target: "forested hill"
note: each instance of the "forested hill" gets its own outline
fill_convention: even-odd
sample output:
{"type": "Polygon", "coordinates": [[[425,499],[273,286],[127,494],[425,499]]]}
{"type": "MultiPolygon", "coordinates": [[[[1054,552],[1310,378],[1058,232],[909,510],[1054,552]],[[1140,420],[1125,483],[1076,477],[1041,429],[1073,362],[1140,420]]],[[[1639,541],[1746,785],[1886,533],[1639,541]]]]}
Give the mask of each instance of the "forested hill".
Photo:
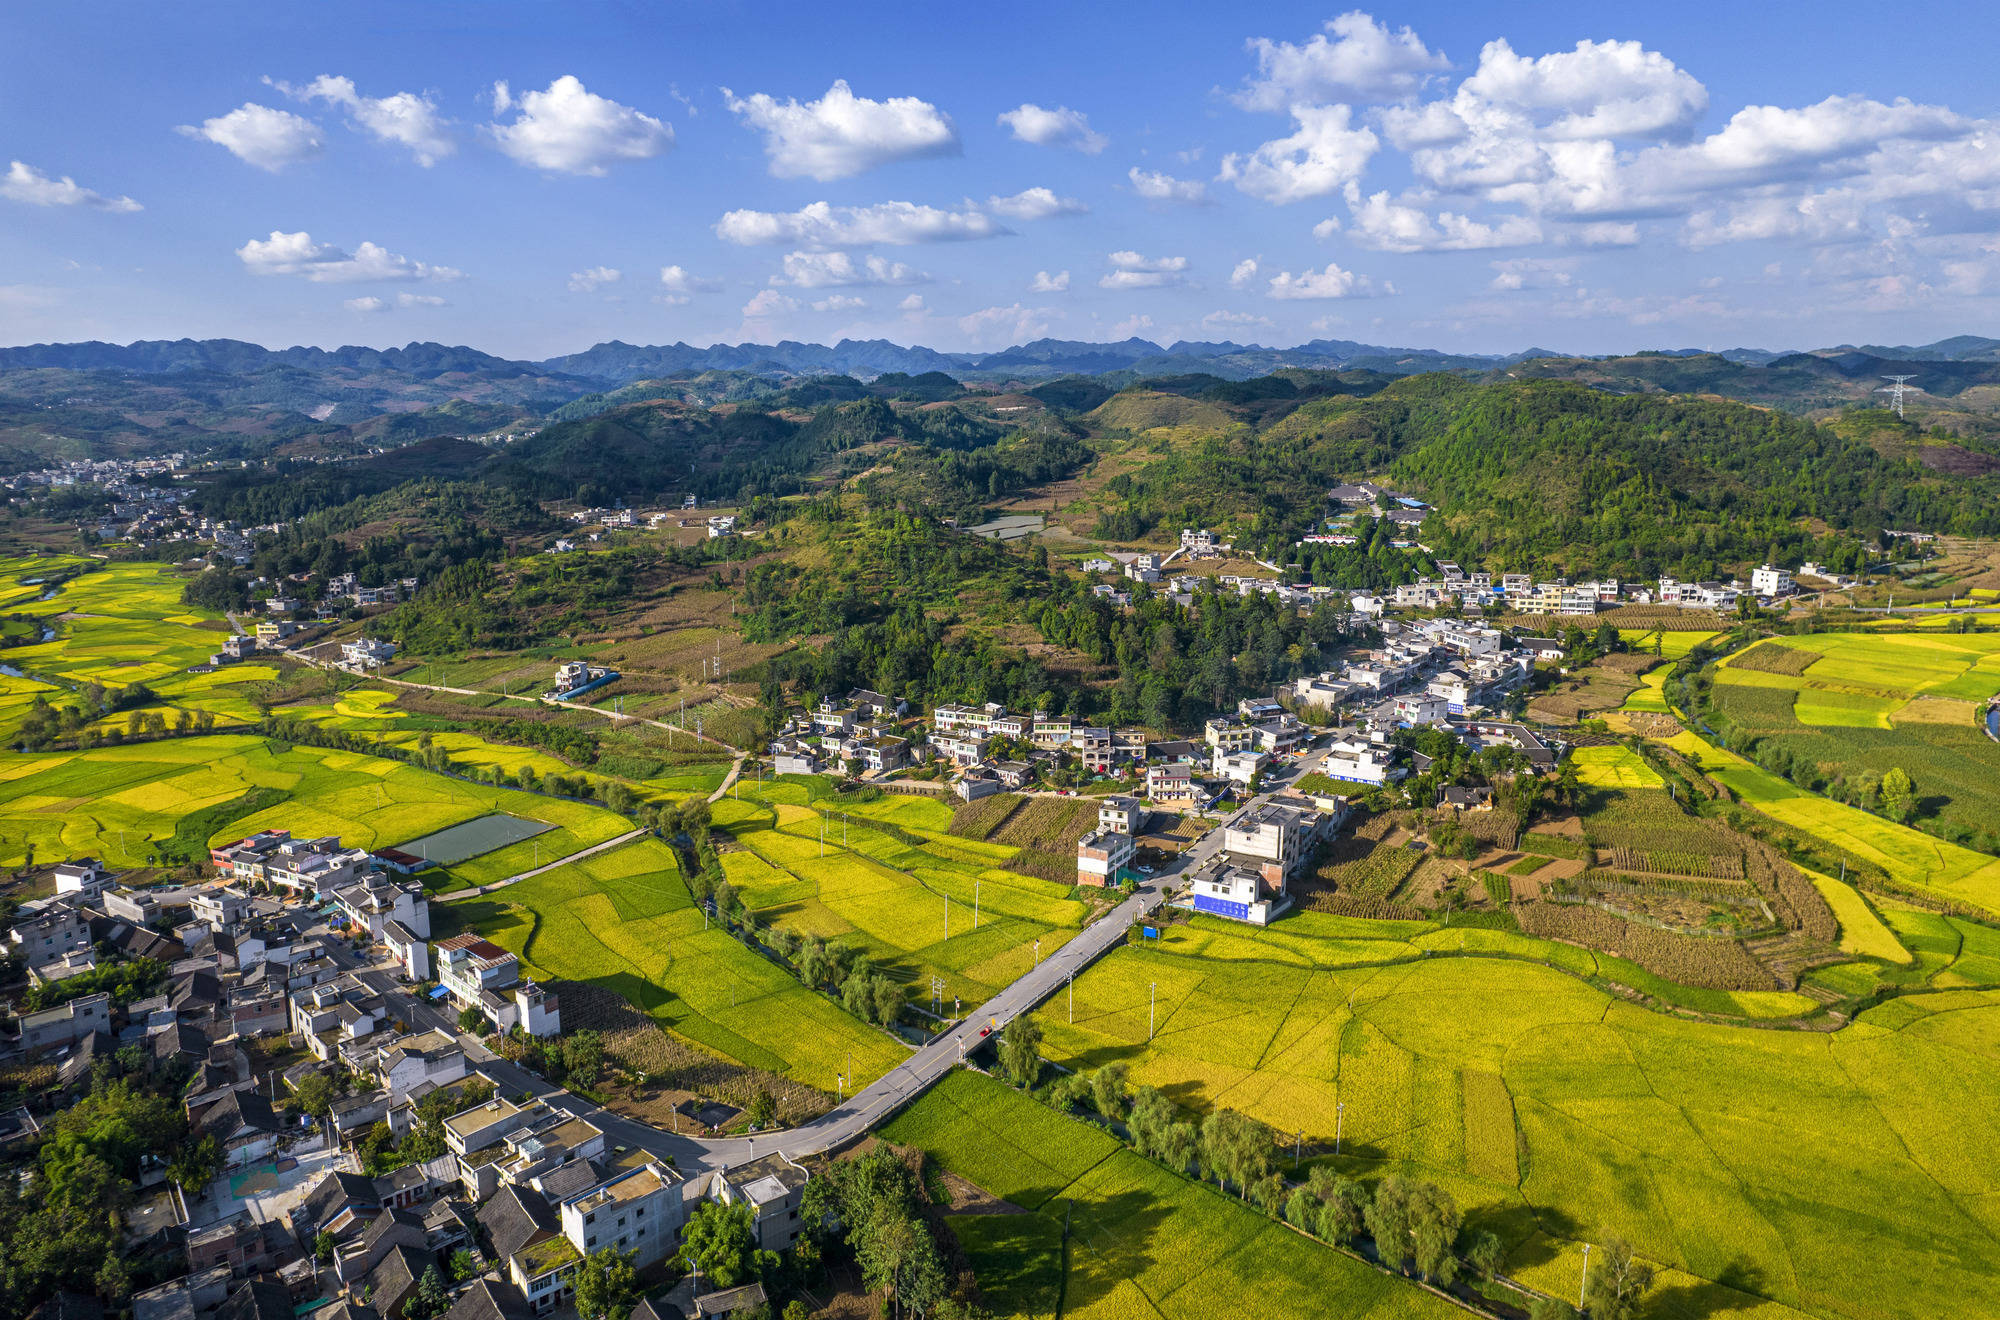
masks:
{"type": "Polygon", "coordinates": [[[1490,566],[1550,566],[1639,578],[1663,572],[1701,577],[1814,544],[1815,526],[1873,535],[1887,526],[1980,535],[2000,532],[2000,482],[1989,476],[1952,476],[1886,453],[1870,441],[1781,412],[1703,398],[1663,395],[1620,396],[1566,382],[1523,382],[1483,385],[1437,374],[1399,381],[1366,398],[1313,399],[1264,429],[1218,427],[1169,448],[1111,486],[1124,502],[1107,515],[1127,536],[1154,527],[1252,522],[1266,555],[1280,555],[1324,516],[1329,485],[1364,475],[1384,477],[1435,506],[1420,534],[1437,555],[1490,566]]]}

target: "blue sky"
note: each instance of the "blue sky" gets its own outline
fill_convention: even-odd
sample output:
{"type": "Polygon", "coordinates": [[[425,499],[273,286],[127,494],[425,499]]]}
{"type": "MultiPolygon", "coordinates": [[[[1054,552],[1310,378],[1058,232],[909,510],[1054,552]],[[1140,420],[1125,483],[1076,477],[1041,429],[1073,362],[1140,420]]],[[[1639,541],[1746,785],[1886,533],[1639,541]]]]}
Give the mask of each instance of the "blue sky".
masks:
{"type": "Polygon", "coordinates": [[[276,345],[444,341],[525,357],[597,343],[884,337],[949,349],[993,349],[1034,337],[1220,339],[1281,345],[1321,336],[1472,351],[1901,342],[2000,330],[1999,6],[1797,6],[1407,5],[1360,10],[1298,5],[749,5],[674,4],[11,6],[0,38],[0,342],[230,336],[276,345]]]}

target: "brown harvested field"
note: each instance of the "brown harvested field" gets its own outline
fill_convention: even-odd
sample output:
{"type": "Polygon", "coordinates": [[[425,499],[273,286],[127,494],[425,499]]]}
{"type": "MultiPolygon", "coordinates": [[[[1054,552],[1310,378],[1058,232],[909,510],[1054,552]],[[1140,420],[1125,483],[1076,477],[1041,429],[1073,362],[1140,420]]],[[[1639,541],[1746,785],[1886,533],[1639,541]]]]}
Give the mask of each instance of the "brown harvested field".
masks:
{"type": "Polygon", "coordinates": [[[1768,642],[1753,647],[1730,658],[1729,667],[1738,669],[1794,676],[1803,675],[1808,667],[1822,658],[1818,652],[1768,642]]]}

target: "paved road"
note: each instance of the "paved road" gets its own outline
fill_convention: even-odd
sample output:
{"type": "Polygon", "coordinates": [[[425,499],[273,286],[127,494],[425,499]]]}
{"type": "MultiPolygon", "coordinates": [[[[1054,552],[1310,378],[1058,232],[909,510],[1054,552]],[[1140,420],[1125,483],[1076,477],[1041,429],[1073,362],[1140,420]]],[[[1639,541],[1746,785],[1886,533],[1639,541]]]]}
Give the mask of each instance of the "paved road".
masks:
{"type": "Polygon", "coordinates": [[[444,902],[473,897],[500,889],[582,859],[617,847],[647,835],[650,831],[644,828],[637,828],[587,848],[486,885],[467,888],[447,894],[432,896],[431,902],[444,902]]]}

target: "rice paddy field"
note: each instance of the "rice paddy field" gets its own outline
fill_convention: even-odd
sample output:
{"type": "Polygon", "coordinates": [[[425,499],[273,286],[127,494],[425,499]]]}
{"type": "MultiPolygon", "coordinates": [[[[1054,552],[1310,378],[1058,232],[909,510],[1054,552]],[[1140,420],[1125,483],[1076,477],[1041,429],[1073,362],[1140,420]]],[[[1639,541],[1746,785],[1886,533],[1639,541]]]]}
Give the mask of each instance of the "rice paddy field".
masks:
{"type": "Polygon", "coordinates": [[[1581,782],[1592,787],[1609,788],[1663,788],[1665,782],[1642,758],[1624,745],[1579,747],[1570,754],[1578,768],[1578,777],[1581,782]]]}
{"type": "Polygon", "coordinates": [[[98,855],[112,866],[142,866],[177,834],[182,822],[266,789],[283,796],[273,804],[221,822],[200,843],[225,842],[265,828],[286,828],[301,836],[337,835],[350,845],[373,848],[398,844],[472,819],[500,812],[551,827],[536,838],[424,875],[427,885],[448,890],[527,870],[532,856],[547,860],[599,843],[631,828],[623,818],[593,806],[459,781],[389,759],[302,746],[280,749],[260,735],[216,735],[69,752],[0,754],[0,865],[21,865],[30,846],[40,860],[98,855]]]}
{"type": "MultiPolygon", "coordinates": [[[[1116,1060],[1190,1110],[1233,1107],[1303,1139],[1310,1157],[1362,1178],[1397,1170],[1436,1181],[1455,1194],[1473,1228],[1492,1228],[1509,1247],[1508,1273],[1547,1292],[1575,1292],[1583,1243],[1623,1234],[1663,1270],[1644,1314],[1856,1317],[1861,1320],[1990,1315],[1990,1281],[2000,1269],[2000,1169],[1988,1156],[2000,1124],[2000,932],[1922,912],[1883,910],[1883,927],[1927,961],[1906,971],[1868,960],[1851,965],[1918,990],[1869,1009],[1836,1031],[1775,1030],[1685,1019],[1625,1002],[1579,978],[1591,970],[1616,977],[1618,960],[1505,932],[1301,916],[1262,932],[1202,918],[1171,930],[1162,947],[1118,949],[1075,982],[1074,1024],[1062,999],[1040,1010],[1048,1058],[1086,1070],[1116,1060]],[[1157,1025],[1148,1041],[1148,996],[1157,996],[1157,1025]]],[[[1741,995],[1746,1016],[1771,1006],[1741,995]]]]}
{"type": "Polygon", "coordinates": [[[1881,868],[1895,881],[1969,907],[2000,916],[2000,860],[1806,791],[1689,731],[1675,736],[1668,744],[1757,810],[1881,868]]]}
{"type": "Polygon", "coordinates": [[[1627,629],[1619,629],[1620,638],[1633,650],[1648,654],[1656,654],[1668,662],[1680,659],[1697,646],[1719,634],[1711,629],[1675,630],[1627,629]]]}
{"type": "MultiPolygon", "coordinates": [[[[56,631],[52,639],[6,649],[4,663],[50,686],[72,689],[93,683],[112,689],[143,683],[157,693],[168,708],[211,712],[219,725],[252,723],[259,715],[248,695],[250,686],[277,677],[274,665],[250,662],[203,674],[188,674],[189,667],[204,664],[231,631],[224,620],[180,603],[183,578],[159,564],[114,564],[64,557],[0,559],[0,610],[31,619],[56,631]],[[75,573],[53,589],[22,579],[52,579],[75,573]]],[[[0,691],[0,739],[13,735],[33,698],[33,692],[0,691]]]]}
{"type": "Polygon", "coordinates": [[[927,1150],[940,1166],[1031,1213],[951,1216],[949,1222],[965,1248],[987,1306],[1000,1316],[1182,1320],[1249,1313],[1278,1320],[1339,1315],[1374,1320],[1421,1320],[1458,1314],[1449,1303],[1305,1238],[1208,1186],[1193,1183],[1129,1151],[1094,1126],[1060,1115],[991,1079],[960,1070],[949,1075],[883,1130],[886,1140],[927,1150]]]}
{"type": "Polygon", "coordinates": [[[852,1065],[849,1089],[872,1081],[907,1058],[907,1051],[883,1033],[870,1029],[720,929],[707,929],[668,845],[647,837],[574,862],[478,898],[459,900],[438,909],[441,928],[472,929],[520,955],[529,974],[545,980],[587,981],[614,990],[662,1025],[727,1057],[788,1076],[824,1091],[835,1091],[837,1074],[852,1065]]]}
{"type": "Polygon", "coordinates": [[[2000,837],[2000,748],[1979,725],[1984,700],[2000,691],[2000,635],[1834,633],[1772,639],[1731,657],[1716,669],[1715,703],[1731,726],[1813,764],[1830,777],[1855,778],[1901,767],[1914,779],[1926,818],[1973,836],[2000,837]]]}
{"type": "Polygon", "coordinates": [[[714,806],[714,822],[727,829],[739,847],[721,855],[725,872],[747,905],[774,926],[858,946],[893,976],[911,981],[914,999],[928,1001],[931,977],[942,977],[945,996],[976,1005],[1030,969],[1037,955],[1048,956],[1080,930],[1088,908],[1068,886],[1005,870],[1015,848],[947,835],[952,809],[927,798],[897,795],[859,803],[827,797],[808,805],[808,789],[791,783],[749,784],[714,806]]]}

